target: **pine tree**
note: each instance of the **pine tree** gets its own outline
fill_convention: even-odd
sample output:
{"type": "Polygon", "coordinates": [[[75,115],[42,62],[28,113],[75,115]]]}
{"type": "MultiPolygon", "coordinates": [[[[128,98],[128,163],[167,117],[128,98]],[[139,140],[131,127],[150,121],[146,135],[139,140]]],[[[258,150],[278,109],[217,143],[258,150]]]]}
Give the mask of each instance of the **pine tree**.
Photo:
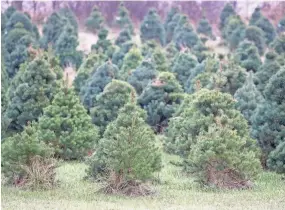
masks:
{"type": "Polygon", "coordinates": [[[71,25],[75,36],[78,36],[78,21],[76,16],[70,8],[66,7],[65,8],[61,8],[59,11],[59,14],[64,17],[67,21],[66,25],[68,22],[71,25]]]}
{"type": "Polygon", "coordinates": [[[262,55],[264,54],[265,46],[265,41],[263,33],[263,31],[259,28],[255,26],[250,26],[246,29],[245,34],[245,38],[254,43],[258,49],[260,55],[262,55]]]}
{"type": "Polygon", "coordinates": [[[37,120],[42,113],[44,107],[48,106],[53,98],[55,93],[57,89],[56,74],[52,70],[51,66],[41,55],[29,63],[26,68],[19,72],[20,75],[15,79],[17,83],[13,85],[15,88],[12,95],[8,98],[10,98],[6,113],[6,116],[10,119],[9,130],[22,131],[27,122],[37,120]]]}
{"type": "Polygon", "coordinates": [[[278,33],[282,33],[285,32],[285,15],[279,22],[277,26],[277,29],[276,29],[278,33]]]}
{"type": "Polygon", "coordinates": [[[153,39],[159,41],[162,46],[165,44],[165,30],[161,22],[160,16],[158,15],[156,10],[154,9],[150,9],[147,15],[145,16],[143,21],[140,27],[140,34],[142,42],[153,39]]]}
{"type": "Polygon", "coordinates": [[[33,26],[31,20],[24,14],[20,12],[17,11],[12,14],[12,15],[9,19],[6,26],[7,32],[8,32],[14,29],[16,25],[16,24],[20,23],[22,24],[24,29],[30,32],[34,31],[33,30],[33,26]]]}
{"type": "Polygon", "coordinates": [[[155,67],[153,63],[151,61],[147,60],[143,60],[140,65],[140,66],[137,67],[135,71],[132,72],[128,79],[128,83],[130,83],[136,90],[137,94],[141,94],[147,85],[156,77],[158,73],[155,69],[155,67]]]}
{"type": "Polygon", "coordinates": [[[281,34],[280,36],[276,38],[272,44],[273,47],[276,52],[276,53],[281,54],[285,54],[285,34],[281,34]]]}
{"type": "Polygon", "coordinates": [[[252,124],[252,117],[256,112],[258,105],[262,104],[265,102],[263,97],[256,87],[253,81],[253,73],[251,72],[250,71],[246,81],[241,88],[238,89],[234,95],[234,97],[237,101],[237,102],[236,106],[238,110],[240,110],[243,115],[250,125],[252,124]]]}
{"type": "Polygon", "coordinates": [[[141,48],[142,54],[145,58],[150,58],[155,50],[156,49],[160,47],[158,43],[154,40],[149,40],[147,41],[143,44],[141,48]]]}
{"type": "Polygon", "coordinates": [[[98,67],[102,65],[105,58],[100,58],[100,55],[96,54],[91,52],[86,59],[81,65],[78,70],[77,74],[73,82],[74,89],[77,94],[79,94],[81,87],[83,87],[90,76],[96,71],[98,67]]]}
{"type": "Polygon", "coordinates": [[[276,147],[276,149],[272,151],[269,155],[269,157],[267,163],[270,169],[271,169],[277,172],[277,173],[281,173],[284,174],[285,172],[285,141],[281,143],[276,147]]]}
{"type": "Polygon", "coordinates": [[[161,72],[165,71],[169,71],[170,67],[170,62],[167,60],[164,50],[159,48],[156,48],[153,53],[151,58],[154,63],[156,71],[161,72]]]}
{"type": "Polygon", "coordinates": [[[185,92],[190,93],[194,92],[195,91],[195,87],[194,87],[196,84],[196,76],[204,72],[205,72],[206,63],[209,61],[209,58],[205,60],[201,63],[197,64],[193,70],[191,72],[186,82],[185,87],[185,92]],[[195,82],[192,81],[194,81],[195,79],[195,82]]]}
{"type": "Polygon", "coordinates": [[[112,57],[112,63],[113,63],[118,66],[118,67],[120,70],[123,64],[123,61],[126,55],[132,47],[136,47],[136,45],[131,41],[129,41],[125,43],[115,49],[113,54],[112,57]]]}
{"type": "Polygon", "coordinates": [[[119,35],[115,41],[115,44],[119,46],[120,47],[124,44],[132,40],[132,37],[129,31],[130,30],[125,29],[121,31],[119,35]]]}
{"type": "Polygon", "coordinates": [[[196,45],[194,46],[192,50],[193,54],[197,57],[197,61],[200,63],[204,61],[207,57],[211,55],[211,52],[210,54],[209,50],[202,41],[198,41],[196,45]]]}
{"type": "Polygon", "coordinates": [[[168,59],[169,63],[173,63],[173,61],[177,54],[179,52],[174,43],[175,42],[172,42],[168,44],[165,49],[166,57],[168,59]]]}
{"type": "Polygon", "coordinates": [[[251,71],[256,72],[260,66],[262,64],[259,56],[257,47],[251,42],[246,40],[242,42],[241,42],[238,47],[235,53],[235,60],[244,68],[248,71],[251,71]]]}
{"type": "Polygon", "coordinates": [[[173,33],[175,29],[176,25],[177,26],[181,16],[177,7],[172,7],[168,13],[165,21],[164,26],[166,34],[166,43],[170,43],[172,41],[173,37],[173,33]]]}
{"type": "Polygon", "coordinates": [[[81,88],[80,93],[80,97],[81,101],[88,110],[90,110],[90,108],[94,107],[95,104],[97,99],[96,99],[98,95],[102,92],[107,84],[113,80],[111,79],[117,79],[118,77],[118,71],[119,71],[116,65],[114,65],[110,62],[106,62],[98,68],[92,76],[86,81],[86,85],[81,88]]]}
{"type": "Polygon", "coordinates": [[[98,38],[97,43],[92,45],[91,48],[91,50],[97,53],[101,53],[105,54],[108,58],[112,58],[112,56],[114,52],[114,48],[110,40],[108,39],[107,39],[109,31],[105,28],[103,28],[99,31],[98,36],[98,38]]]}
{"type": "Polygon", "coordinates": [[[280,70],[280,66],[277,61],[277,54],[273,52],[269,52],[264,56],[266,57],[265,61],[260,67],[256,73],[255,76],[256,80],[255,82],[259,91],[262,92],[265,88],[270,78],[274,75],[280,70]]]}
{"type": "Polygon", "coordinates": [[[116,19],[117,26],[118,24],[121,29],[126,29],[132,34],[134,34],[134,30],[132,22],[129,16],[129,12],[126,7],[125,8],[124,2],[120,2],[120,4],[118,8],[118,13],[116,19]]]}
{"type": "Polygon", "coordinates": [[[8,20],[9,18],[10,20],[10,18],[14,13],[14,12],[18,11],[12,6],[10,6],[5,10],[4,14],[8,20]]]}
{"type": "Polygon", "coordinates": [[[184,88],[186,87],[186,83],[192,71],[198,63],[195,57],[189,53],[185,53],[181,52],[183,53],[179,53],[174,60],[173,67],[172,65],[171,72],[173,72],[175,74],[177,79],[184,88]]]}
{"type": "Polygon", "coordinates": [[[209,22],[204,15],[203,18],[199,21],[197,29],[197,31],[199,34],[203,34],[209,37],[212,37],[213,36],[212,32],[212,28],[209,22]]]}
{"type": "Polygon", "coordinates": [[[94,6],[90,15],[87,19],[85,23],[85,25],[89,31],[94,32],[96,32],[102,29],[103,25],[103,24],[105,20],[102,14],[99,10],[97,6],[94,6]]]}
{"type": "Polygon", "coordinates": [[[104,165],[110,175],[115,176],[115,180],[109,184],[115,189],[125,188],[120,184],[124,183],[133,182],[138,180],[143,181],[152,177],[153,172],[159,171],[162,167],[161,162],[161,155],[158,149],[155,145],[155,136],[153,132],[145,122],[146,117],[146,113],[135,104],[135,98],[134,101],[126,104],[120,111],[116,120],[108,125],[103,137],[100,141],[93,160],[93,166],[104,165]]]}
{"type": "Polygon", "coordinates": [[[118,80],[111,80],[113,81],[108,84],[107,84],[102,93],[98,95],[98,99],[96,102],[95,106],[91,111],[91,116],[94,124],[98,126],[100,129],[102,135],[104,131],[108,124],[116,119],[119,111],[126,103],[130,102],[130,100],[131,94],[135,94],[135,89],[129,84],[125,82],[118,80]]]}
{"type": "Polygon", "coordinates": [[[40,140],[44,142],[54,148],[56,157],[66,159],[68,160],[82,158],[87,155],[88,152],[94,148],[94,146],[98,141],[98,129],[92,124],[90,116],[87,113],[87,111],[80,102],[79,98],[75,94],[74,90],[63,87],[55,96],[51,104],[44,109],[43,116],[39,120],[40,140]]]}
{"type": "Polygon", "coordinates": [[[226,26],[229,16],[230,17],[234,15],[236,15],[236,13],[234,9],[230,3],[227,3],[223,9],[220,15],[220,26],[219,24],[220,31],[223,31],[226,26]]]}
{"type": "Polygon", "coordinates": [[[142,56],[140,51],[138,48],[134,47],[128,52],[124,58],[122,67],[120,71],[119,72],[119,78],[126,81],[133,70],[134,70],[139,66],[141,62],[143,57],[142,56]]]}
{"type": "MultiPolygon", "coordinates": [[[[218,184],[209,179],[205,178],[211,176],[207,170],[214,170],[213,166],[221,169],[219,170],[227,169],[236,171],[239,177],[244,180],[253,176],[259,171],[260,167],[259,161],[257,157],[258,153],[253,139],[250,138],[246,120],[243,117],[240,112],[235,109],[235,104],[231,95],[214,90],[209,90],[203,89],[185,98],[175,117],[170,119],[169,126],[166,135],[165,149],[169,152],[179,154],[184,160],[183,167],[188,172],[193,172],[199,180],[207,184],[218,184]],[[239,148],[238,153],[236,148],[239,148]]],[[[221,174],[221,177],[215,177],[218,179],[224,179],[226,175],[221,174]]],[[[233,180],[228,180],[230,185],[233,180]]]]}
{"type": "Polygon", "coordinates": [[[262,16],[261,12],[259,7],[255,8],[254,12],[252,14],[250,21],[250,25],[255,25],[262,16]]]}
{"type": "Polygon", "coordinates": [[[168,120],[173,114],[175,110],[180,102],[182,91],[181,87],[173,74],[168,72],[160,72],[157,78],[147,85],[147,86],[139,97],[137,102],[147,111],[148,115],[147,121],[149,125],[153,126],[156,131],[160,132],[165,125],[166,127],[168,120]]]}

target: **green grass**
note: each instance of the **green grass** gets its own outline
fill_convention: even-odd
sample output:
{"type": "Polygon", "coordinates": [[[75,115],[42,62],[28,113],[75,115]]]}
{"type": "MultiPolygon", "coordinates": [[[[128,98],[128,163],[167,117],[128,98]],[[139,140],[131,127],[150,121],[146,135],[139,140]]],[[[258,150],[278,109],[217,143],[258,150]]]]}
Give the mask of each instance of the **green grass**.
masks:
{"type": "Polygon", "coordinates": [[[83,209],[97,209],[125,209],[171,209],[175,210],[180,209],[258,209],[285,210],[285,181],[281,179],[281,176],[267,172],[262,173],[255,182],[256,186],[253,190],[231,191],[211,190],[207,191],[199,188],[192,178],[182,174],[178,167],[169,164],[169,161],[177,161],[180,159],[176,156],[164,155],[164,167],[161,173],[157,174],[161,182],[153,187],[157,190],[157,194],[153,196],[132,198],[120,196],[115,196],[105,195],[97,192],[100,187],[98,184],[83,180],[85,174],[86,164],[74,162],[68,163],[64,162],[57,170],[57,178],[60,184],[57,188],[47,191],[25,191],[10,187],[2,186],[2,209],[15,209],[19,210],[46,209],[83,209]]]}

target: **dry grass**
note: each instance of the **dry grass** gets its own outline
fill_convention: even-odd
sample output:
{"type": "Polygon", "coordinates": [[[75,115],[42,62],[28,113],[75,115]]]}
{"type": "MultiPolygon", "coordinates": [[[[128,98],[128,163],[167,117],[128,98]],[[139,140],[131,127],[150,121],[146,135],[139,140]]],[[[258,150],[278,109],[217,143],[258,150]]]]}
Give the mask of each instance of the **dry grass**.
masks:
{"type": "Polygon", "coordinates": [[[153,187],[159,192],[153,196],[131,198],[115,195],[106,195],[102,193],[97,193],[101,186],[84,180],[86,165],[74,162],[70,163],[63,163],[57,170],[57,179],[60,183],[59,187],[55,189],[47,191],[23,191],[13,188],[2,187],[2,209],[19,209],[23,210],[42,209],[82,209],[86,210],[103,209],[121,209],[123,210],[132,209],[217,209],[221,210],[228,209],[258,209],[283,210],[285,205],[285,181],[279,176],[273,173],[265,172],[259,176],[256,182],[256,186],[251,190],[233,191],[210,190],[206,191],[199,188],[192,178],[182,174],[178,167],[169,164],[170,161],[178,161],[178,157],[174,156],[164,155],[164,167],[161,173],[156,175],[161,182],[153,187]]]}

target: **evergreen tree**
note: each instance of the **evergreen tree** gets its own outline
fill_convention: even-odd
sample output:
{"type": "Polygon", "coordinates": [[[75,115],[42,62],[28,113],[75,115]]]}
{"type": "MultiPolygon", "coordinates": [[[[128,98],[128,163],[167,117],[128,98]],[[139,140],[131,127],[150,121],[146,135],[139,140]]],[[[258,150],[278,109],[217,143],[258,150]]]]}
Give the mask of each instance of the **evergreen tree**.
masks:
{"type": "Polygon", "coordinates": [[[235,53],[235,60],[244,68],[248,71],[252,71],[256,72],[260,66],[262,64],[259,56],[257,47],[251,42],[246,40],[242,42],[241,42],[238,47],[235,53]]]}
{"type": "Polygon", "coordinates": [[[260,55],[263,55],[265,48],[265,41],[263,33],[263,31],[259,28],[255,26],[250,26],[246,29],[245,34],[245,38],[254,43],[258,49],[260,55]]]}
{"type": "Polygon", "coordinates": [[[169,62],[169,63],[173,63],[173,61],[179,51],[178,50],[175,46],[176,45],[172,42],[168,44],[165,49],[166,57],[169,62]]]}
{"type": "Polygon", "coordinates": [[[158,43],[154,40],[149,40],[147,41],[143,44],[141,48],[142,54],[145,58],[150,58],[155,50],[156,49],[160,47],[158,43]]]}
{"type": "Polygon", "coordinates": [[[110,62],[106,62],[106,63],[100,66],[94,73],[86,82],[86,85],[81,88],[80,93],[80,98],[85,107],[89,110],[90,108],[94,107],[97,100],[97,96],[103,91],[106,85],[114,79],[118,78],[118,71],[119,71],[116,65],[114,65],[110,62]]]}
{"type": "Polygon", "coordinates": [[[118,26],[119,25],[121,29],[126,29],[132,34],[134,34],[134,30],[132,22],[129,16],[129,12],[126,7],[125,8],[124,2],[120,2],[120,4],[118,8],[118,13],[116,18],[116,22],[118,26]]]}
{"type": "Polygon", "coordinates": [[[276,29],[278,33],[282,33],[285,32],[285,15],[279,22],[277,26],[277,29],[276,29]]]}
{"type": "Polygon", "coordinates": [[[112,62],[116,65],[117,65],[120,70],[123,64],[123,61],[126,55],[129,51],[131,48],[136,46],[133,42],[129,41],[123,44],[119,47],[116,48],[112,56],[112,62]]]}
{"type": "Polygon", "coordinates": [[[81,65],[78,70],[77,74],[73,82],[74,89],[77,94],[79,94],[81,87],[83,87],[90,76],[96,71],[98,67],[102,65],[104,60],[105,60],[103,56],[103,58],[100,58],[100,55],[96,54],[95,54],[91,52],[86,59],[81,65]]]}
{"type": "Polygon", "coordinates": [[[112,58],[112,56],[114,52],[114,48],[110,40],[108,39],[107,39],[109,31],[107,29],[103,28],[99,31],[98,36],[98,38],[97,43],[92,45],[91,48],[91,50],[96,52],[97,53],[101,53],[105,54],[108,58],[112,58]]]}
{"type": "Polygon", "coordinates": [[[175,74],[177,79],[184,88],[186,87],[186,83],[192,71],[198,63],[195,57],[189,53],[179,53],[174,60],[173,67],[172,65],[171,72],[173,72],[175,74]]]}
{"type": "Polygon", "coordinates": [[[138,99],[138,103],[147,111],[148,115],[147,121],[150,125],[154,127],[155,130],[159,132],[162,131],[162,128],[167,125],[169,119],[172,115],[180,102],[182,91],[181,87],[173,74],[168,72],[161,72],[154,81],[148,84],[138,99]]]}
{"type": "Polygon", "coordinates": [[[154,63],[156,71],[161,72],[165,71],[169,71],[170,66],[170,62],[168,61],[164,52],[163,49],[157,48],[153,51],[152,58],[151,58],[154,63]]]}
{"type": "Polygon", "coordinates": [[[14,12],[18,11],[12,6],[10,6],[5,10],[4,14],[8,20],[9,18],[10,20],[10,18],[14,13],[14,12]]]}
{"type": "Polygon", "coordinates": [[[90,116],[87,113],[87,111],[80,102],[79,98],[75,94],[74,90],[63,87],[55,96],[51,104],[44,109],[43,116],[39,120],[40,140],[44,142],[54,148],[56,157],[66,159],[68,160],[81,158],[87,155],[88,152],[94,148],[94,146],[98,141],[98,129],[92,124],[90,116]]]}
{"type": "Polygon", "coordinates": [[[203,18],[199,21],[197,29],[197,31],[199,34],[203,34],[209,37],[212,37],[213,36],[212,32],[212,28],[209,22],[204,15],[203,18]]]}
{"type": "Polygon", "coordinates": [[[134,70],[139,66],[141,62],[143,57],[142,57],[141,53],[138,48],[134,47],[128,52],[124,58],[122,67],[120,71],[119,72],[119,78],[126,81],[133,70],[134,70]]]}
{"type": "Polygon", "coordinates": [[[18,23],[20,23],[24,26],[22,27],[29,32],[32,32],[33,30],[33,26],[31,20],[24,14],[20,12],[17,11],[12,14],[12,15],[9,19],[7,23],[6,28],[7,32],[8,32],[14,29],[18,23]]]}
{"type": "MultiPolygon", "coordinates": [[[[282,149],[278,148],[277,150],[278,145],[285,142],[285,134],[284,130],[285,122],[284,123],[285,115],[285,94],[284,96],[285,88],[284,84],[285,78],[285,72],[284,68],[279,70],[276,74],[271,77],[268,83],[265,88],[264,93],[265,98],[266,102],[260,105],[257,110],[253,117],[252,134],[257,140],[262,150],[265,157],[268,161],[268,154],[276,149],[279,154],[282,155],[282,149]]],[[[276,167],[281,169],[284,164],[284,159],[280,162],[270,163],[272,167],[276,167]]],[[[274,151],[271,158],[279,157],[274,151]]],[[[273,162],[273,159],[269,160],[273,162]]]]}
{"type": "Polygon", "coordinates": [[[119,35],[115,41],[115,44],[119,46],[120,47],[124,44],[132,40],[132,37],[129,31],[130,30],[125,29],[121,31],[119,35]]]}
{"type": "Polygon", "coordinates": [[[140,66],[137,67],[135,71],[132,72],[128,79],[128,83],[130,83],[136,90],[137,94],[141,94],[147,85],[157,76],[157,72],[154,65],[151,61],[147,60],[143,60],[140,65],[140,66]]]}
{"type": "Polygon", "coordinates": [[[273,52],[268,52],[265,57],[266,57],[265,61],[260,67],[256,73],[255,76],[256,80],[255,82],[259,91],[262,92],[265,88],[270,78],[274,75],[280,70],[280,66],[277,61],[277,54],[273,52]]]}
{"type": "Polygon", "coordinates": [[[255,113],[257,109],[258,105],[262,104],[265,102],[263,97],[256,87],[253,81],[253,73],[251,72],[250,71],[246,81],[242,87],[238,89],[234,95],[234,97],[237,101],[237,102],[236,106],[238,110],[240,110],[243,115],[250,125],[252,124],[252,117],[255,113]]]}
{"type": "Polygon", "coordinates": [[[193,54],[197,57],[197,61],[200,63],[204,61],[210,54],[211,53],[207,50],[210,50],[204,45],[202,41],[198,41],[196,45],[194,46],[192,50],[193,54]]]}
{"type": "Polygon", "coordinates": [[[126,103],[130,102],[130,100],[131,94],[135,94],[135,89],[129,84],[125,82],[118,80],[111,80],[113,81],[108,84],[107,84],[102,93],[98,95],[98,99],[96,102],[95,107],[91,110],[91,114],[92,118],[94,124],[98,126],[100,129],[102,135],[104,131],[108,124],[116,119],[119,111],[126,103]]]}
{"type": "Polygon", "coordinates": [[[185,87],[185,92],[190,93],[194,92],[195,91],[195,87],[194,87],[196,84],[196,76],[204,72],[205,72],[206,63],[209,62],[209,58],[203,61],[203,62],[196,65],[191,72],[186,82],[185,87]],[[195,79],[195,82],[192,81],[194,81],[195,79]]]}
{"type": "Polygon", "coordinates": [[[220,26],[219,24],[220,31],[223,31],[227,23],[229,17],[231,17],[231,16],[236,14],[234,9],[230,3],[227,3],[223,9],[220,15],[220,26]]]}
{"type": "Polygon", "coordinates": [[[161,170],[161,155],[158,149],[155,145],[155,136],[153,132],[145,122],[146,117],[146,113],[136,105],[134,101],[126,104],[120,111],[116,120],[108,125],[103,137],[100,141],[92,162],[94,167],[104,165],[110,175],[115,176],[115,181],[109,184],[115,189],[119,189],[121,184],[139,180],[142,181],[152,177],[153,172],[161,170]],[[114,172],[111,175],[110,172],[114,172]]]}
{"type": "Polygon", "coordinates": [[[78,36],[78,22],[77,18],[73,12],[70,8],[64,7],[66,8],[62,8],[59,10],[59,14],[64,17],[67,21],[66,25],[68,22],[71,25],[74,32],[75,36],[78,36]]]}
{"type": "Polygon", "coordinates": [[[161,45],[164,45],[165,43],[165,30],[161,22],[160,17],[155,9],[150,9],[147,15],[145,16],[143,21],[140,27],[140,35],[142,42],[153,39],[159,41],[161,45]]]}
{"type": "Polygon", "coordinates": [[[276,53],[281,54],[285,54],[285,34],[281,34],[280,36],[276,38],[272,44],[273,47],[276,52],[276,53]]]}
{"type": "Polygon", "coordinates": [[[85,23],[85,25],[89,31],[94,32],[96,32],[102,29],[103,25],[103,24],[105,20],[102,14],[98,8],[97,6],[94,6],[90,15],[87,19],[85,23]]]}
{"type": "Polygon", "coordinates": [[[269,155],[269,157],[267,163],[270,169],[271,169],[275,171],[278,173],[285,173],[285,141],[281,143],[276,147],[276,149],[272,151],[269,155]]]}
{"type": "Polygon", "coordinates": [[[39,56],[29,63],[23,70],[19,72],[19,76],[15,79],[16,83],[11,88],[15,87],[12,95],[11,93],[10,98],[6,113],[6,116],[10,119],[9,130],[21,131],[28,121],[32,121],[37,120],[42,113],[44,107],[48,106],[53,98],[55,93],[57,89],[56,76],[51,65],[41,56],[39,56]]]}
{"type": "Polygon", "coordinates": [[[164,26],[166,34],[166,43],[170,43],[171,42],[173,38],[173,34],[175,29],[179,22],[181,16],[177,7],[172,7],[168,13],[165,21],[164,26]]]}
{"type": "MultiPolygon", "coordinates": [[[[203,89],[187,97],[182,104],[175,116],[170,121],[166,136],[165,149],[169,152],[179,154],[184,160],[183,164],[186,171],[193,172],[199,180],[208,184],[217,184],[206,178],[214,167],[220,168],[220,170],[227,169],[236,171],[239,177],[245,179],[253,176],[259,171],[260,165],[257,157],[258,153],[253,139],[250,138],[246,120],[243,117],[240,112],[235,109],[235,104],[231,95],[217,91],[203,89]],[[236,148],[239,148],[238,153],[236,148]]],[[[223,179],[225,175],[218,177],[223,179]]],[[[226,180],[230,182],[232,180],[226,180]]]]}
{"type": "Polygon", "coordinates": [[[49,43],[53,45],[54,46],[60,36],[65,25],[64,26],[64,22],[61,16],[57,12],[53,12],[48,18],[43,27],[43,35],[40,41],[42,47],[46,49],[47,48],[49,43]]]}
{"type": "Polygon", "coordinates": [[[255,25],[262,16],[261,12],[259,7],[255,8],[254,12],[252,14],[250,21],[250,25],[255,25]]]}

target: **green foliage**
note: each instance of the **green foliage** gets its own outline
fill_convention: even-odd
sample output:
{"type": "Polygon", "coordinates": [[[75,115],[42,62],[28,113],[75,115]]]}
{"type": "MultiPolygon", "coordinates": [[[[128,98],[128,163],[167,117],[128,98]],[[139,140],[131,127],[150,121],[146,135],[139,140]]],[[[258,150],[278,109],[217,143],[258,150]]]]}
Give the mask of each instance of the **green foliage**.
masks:
{"type": "Polygon", "coordinates": [[[157,48],[153,51],[152,58],[151,58],[155,66],[156,71],[161,72],[165,71],[169,71],[170,67],[170,63],[167,59],[167,58],[163,49],[157,48]]]}
{"type": "Polygon", "coordinates": [[[135,89],[129,84],[125,82],[118,80],[111,80],[113,81],[108,84],[107,84],[102,93],[98,95],[98,98],[96,102],[95,106],[91,111],[91,116],[94,124],[98,126],[100,129],[102,135],[104,131],[108,124],[116,119],[119,111],[124,105],[130,101],[131,95],[131,94],[135,95],[135,89]]]}
{"type": "Polygon", "coordinates": [[[238,47],[235,53],[235,60],[244,68],[248,71],[251,71],[256,72],[262,63],[258,53],[258,49],[257,48],[252,42],[246,40],[242,42],[241,42],[238,47]]]}
{"type": "Polygon", "coordinates": [[[113,172],[117,180],[120,179],[119,183],[132,180],[134,181],[139,180],[145,181],[147,179],[152,177],[153,172],[160,171],[162,166],[161,159],[161,154],[155,144],[155,135],[148,125],[145,123],[146,113],[132,102],[126,104],[120,111],[116,120],[108,125],[103,137],[100,141],[93,160],[93,166],[104,165],[110,173],[113,172]]]}
{"type": "Polygon", "coordinates": [[[33,30],[33,26],[31,20],[23,13],[16,11],[15,11],[9,19],[6,26],[7,32],[8,32],[15,28],[18,23],[20,23],[22,24],[24,29],[30,32],[34,31],[33,30]]]}
{"type": "Polygon", "coordinates": [[[197,57],[197,61],[200,63],[207,58],[210,54],[208,51],[208,48],[204,45],[202,41],[198,41],[196,45],[194,46],[192,50],[193,54],[197,57]]]}
{"type": "Polygon", "coordinates": [[[276,149],[272,151],[269,155],[268,161],[267,163],[269,167],[269,168],[277,172],[278,173],[285,173],[285,141],[281,143],[276,147],[276,149]]]}
{"type": "Polygon", "coordinates": [[[275,51],[279,54],[285,54],[285,34],[282,34],[276,38],[272,44],[273,47],[275,51]]]}
{"type": "Polygon", "coordinates": [[[119,72],[119,78],[126,81],[133,70],[135,70],[140,64],[143,58],[140,51],[137,47],[133,47],[125,56],[124,58],[122,67],[119,72]]]}
{"type": "Polygon", "coordinates": [[[86,85],[81,88],[80,93],[80,97],[81,101],[87,109],[94,107],[97,100],[97,96],[103,91],[106,85],[114,79],[118,78],[118,71],[119,71],[116,65],[114,65],[110,62],[106,62],[98,68],[90,78],[86,81],[86,85]]]}
{"type": "Polygon", "coordinates": [[[277,26],[277,29],[276,29],[278,33],[282,33],[285,32],[285,15],[279,22],[277,26]]]}
{"type": "Polygon", "coordinates": [[[1,146],[1,164],[2,172],[9,180],[9,184],[17,184],[17,178],[19,182],[24,180],[23,179],[27,177],[28,173],[24,170],[24,166],[30,166],[33,157],[38,156],[45,158],[50,158],[53,154],[53,150],[44,143],[39,141],[38,136],[37,128],[38,128],[37,124],[33,123],[33,124],[26,126],[23,132],[19,134],[16,134],[12,137],[7,138],[1,146]]]}
{"type": "Polygon", "coordinates": [[[23,67],[23,68],[19,73],[14,79],[14,85],[12,81],[11,88],[11,93],[9,96],[9,102],[6,113],[6,116],[10,119],[9,130],[18,131],[22,131],[24,126],[30,121],[38,120],[43,111],[44,107],[48,106],[53,98],[58,86],[56,80],[58,79],[50,63],[42,57],[38,57],[23,67]]]}
{"type": "Polygon", "coordinates": [[[172,115],[180,102],[181,97],[182,93],[182,89],[175,77],[172,73],[166,72],[160,72],[156,79],[149,83],[142,93],[138,99],[138,103],[147,111],[148,115],[147,122],[157,130],[158,132],[162,130],[163,127],[167,125],[169,119],[172,115]]]}
{"type": "Polygon", "coordinates": [[[155,50],[156,49],[160,47],[158,43],[154,40],[149,40],[147,41],[143,44],[141,48],[142,54],[145,57],[149,57],[147,58],[151,57],[152,54],[155,50]]]}
{"type": "Polygon", "coordinates": [[[270,78],[274,75],[280,70],[280,66],[277,61],[277,54],[273,52],[269,52],[264,56],[266,57],[265,61],[260,67],[256,73],[255,76],[255,84],[256,84],[259,91],[262,92],[265,88],[270,78]]]}
{"type": "Polygon", "coordinates": [[[231,16],[236,14],[234,10],[234,9],[230,3],[227,3],[223,9],[220,15],[220,23],[219,27],[222,32],[226,26],[229,16],[230,18],[231,16]]]}
{"type": "Polygon", "coordinates": [[[177,7],[172,7],[168,13],[165,21],[164,26],[166,34],[166,43],[170,43],[171,42],[173,38],[173,34],[176,27],[179,21],[181,16],[177,7]]]}
{"type": "Polygon", "coordinates": [[[122,67],[124,58],[129,51],[132,47],[136,46],[133,42],[129,41],[125,43],[120,46],[119,48],[117,47],[114,52],[112,56],[112,63],[113,63],[118,66],[119,70],[122,67]]]}
{"type": "Polygon", "coordinates": [[[265,102],[263,97],[256,87],[253,81],[253,73],[251,72],[250,71],[246,81],[243,85],[243,86],[238,89],[234,95],[234,97],[237,101],[237,102],[236,106],[238,110],[240,110],[243,115],[250,125],[252,124],[252,117],[255,113],[257,109],[258,105],[262,104],[265,102]]]}
{"type": "Polygon", "coordinates": [[[160,17],[155,9],[150,9],[147,15],[145,16],[143,21],[140,27],[140,35],[142,42],[153,39],[160,42],[161,46],[165,44],[165,30],[161,21],[160,17]]]}
{"type": "Polygon", "coordinates": [[[105,20],[103,16],[97,6],[94,6],[90,15],[87,19],[85,23],[85,25],[89,31],[94,32],[96,32],[100,30],[103,26],[103,24],[105,20]]]}
{"type": "Polygon", "coordinates": [[[172,42],[168,44],[165,49],[166,57],[169,63],[173,63],[173,61],[176,55],[179,51],[178,50],[173,42],[172,42]]]}
{"type": "Polygon", "coordinates": [[[9,18],[10,20],[10,18],[14,13],[14,12],[18,11],[12,6],[10,6],[5,10],[4,14],[8,20],[9,18]]]}
{"type": "Polygon", "coordinates": [[[124,44],[132,40],[132,37],[130,32],[128,31],[130,30],[125,29],[121,31],[119,35],[115,41],[115,44],[119,46],[120,47],[124,44]]]}
{"type": "Polygon", "coordinates": [[[87,111],[80,102],[79,98],[75,94],[74,90],[64,87],[55,95],[54,99],[51,104],[44,109],[43,116],[39,120],[39,124],[40,140],[51,146],[54,149],[56,158],[62,158],[67,160],[83,158],[88,152],[94,148],[94,146],[98,141],[98,129],[93,125],[91,121],[91,117],[87,113],[87,111]]]}
{"type": "Polygon", "coordinates": [[[125,29],[129,31],[132,34],[134,34],[134,29],[132,23],[132,22],[129,16],[129,12],[126,7],[125,8],[124,2],[120,2],[120,4],[118,8],[118,13],[116,19],[116,23],[121,29],[125,29]]]}
{"type": "Polygon", "coordinates": [[[263,55],[265,48],[265,41],[263,33],[263,31],[259,28],[255,26],[250,26],[246,29],[245,34],[245,38],[254,43],[258,49],[260,55],[263,55]]]}
{"type": "Polygon", "coordinates": [[[259,7],[255,8],[254,12],[252,14],[250,21],[250,25],[255,25],[262,16],[261,12],[259,7]]]}
{"type": "Polygon", "coordinates": [[[59,13],[63,18],[67,20],[66,24],[69,23],[72,27],[74,33],[77,37],[78,31],[78,25],[77,18],[73,12],[72,11],[72,10],[67,7],[63,8],[62,7],[59,11],[59,13]]]}
{"type": "Polygon", "coordinates": [[[99,66],[103,64],[104,58],[103,59],[97,54],[91,52],[81,65],[78,70],[77,74],[73,82],[74,89],[77,94],[79,94],[81,87],[83,87],[90,76],[96,71],[99,66]]]}
{"type": "Polygon", "coordinates": [[[212,37],[213,36],[212,32],[212,28],[209,22],[204,15],[203,18],[199,21],[197,29],[197,31],[199,34],[203,34],[209,37],[212,37]]]}
{"type": "Polygon", "coordinates": [[[128,79],[128,83],[130,83],[136,90],[137,94],[141,94],[147,85],[156,77],[158,72],[155,69],[155,67],[153,63],[148,60],[143,60],[140,65],[140,66],[137,67],[135,71],[132,72],[128,79]]]}
{"type": "Polygon", "coordinates": [[[108,33],[109,33],[107,29],[103,28],[99,31],[98,36],[98,38],[97,43],[92,45],[91,48],[91,50],[97,53],[102,53],[108,57],[108,58],[112,58],[112,56],[114,52],[114,48],[110,40],[107,39],[108,33]]]}
{"type": "Polygon", "coordinates": [[[192,70],[194,69],[198,62],[197,61],[195,57],[189,53],[181,53],[177,54],[175,59],[174,60],[172,68],[171,69],[171,73],[172,71],[175,75],[177,79],[184,88],[186,87],[186,82],[190,75],[192,70]]]}

